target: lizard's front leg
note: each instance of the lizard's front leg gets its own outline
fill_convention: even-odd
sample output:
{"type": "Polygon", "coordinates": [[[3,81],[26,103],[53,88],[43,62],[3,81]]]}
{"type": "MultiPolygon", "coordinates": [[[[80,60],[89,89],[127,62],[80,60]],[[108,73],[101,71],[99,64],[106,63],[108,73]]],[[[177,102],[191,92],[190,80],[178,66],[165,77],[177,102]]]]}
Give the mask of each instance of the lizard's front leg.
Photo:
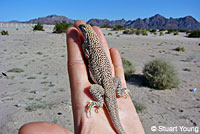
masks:
{"type": "Polygon", "coordinates": [[[128,88],[124,88],[120,87],[123,86],[121,84],[121,80],[119,76],[115,76],[113,79],[114,87],[116,90],[117,96],[121,97],[125,97],[126,99],[127,95],[126,93],[125,95],[125,91],[127,91],[129,94],[130,92],[128,88]]]}
{"type": "MultiPolygon", "coordinates": [[[[103,87],[97,84],[92,84],[89,89],[90,92],[92,96],[96,101],[90,101],[88,105],[88,111],[91,115],[91,109],[95,106],[99,107],[97,108],[102,108],[103,106],[104,100],[103,102],[103,97],[102,96],[104,95],[104,91],[103,87]]],[[[98,109],[97,110],[98,112],[98,109]]]]}

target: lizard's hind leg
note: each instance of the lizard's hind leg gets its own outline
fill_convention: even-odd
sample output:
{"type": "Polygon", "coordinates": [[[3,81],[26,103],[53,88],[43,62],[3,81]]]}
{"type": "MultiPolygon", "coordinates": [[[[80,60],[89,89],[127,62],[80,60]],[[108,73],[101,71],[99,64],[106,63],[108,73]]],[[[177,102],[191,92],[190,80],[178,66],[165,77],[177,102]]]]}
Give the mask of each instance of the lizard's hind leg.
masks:
{"type": "Polygon", "coordinates": [[[125,97],[126,99],[127,95],[126,96],[125,91],[129,92],[128,88],[124,88],[120,87],[123,86],[121,84],[121,80],[119,76],[115,76],[113,79],[114,87],[116,90],[117,96],[121,97],[125,97]]]}
{"type": "MultiPolygon", "coordinates": [[[[99,107],[97,108],[102,108],[103,106],[104,100],[103,102],[103,97],[102,96],[104,95],[104,91],[103,87],[97,84],[92,84],[89,89],[90,92],[92,96],[96,101],[90,101],[88,105],[88,111],[91,115],[91,109],[95,106],[99,107]]],[[[96,109],[97,111],[98,113],[98,109],[96,109]]]]}

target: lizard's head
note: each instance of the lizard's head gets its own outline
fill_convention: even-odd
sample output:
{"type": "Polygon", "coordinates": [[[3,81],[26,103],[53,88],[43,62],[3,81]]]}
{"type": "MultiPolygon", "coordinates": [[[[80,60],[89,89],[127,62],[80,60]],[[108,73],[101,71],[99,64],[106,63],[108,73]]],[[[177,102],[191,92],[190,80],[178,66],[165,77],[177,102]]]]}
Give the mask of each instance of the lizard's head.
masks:
{"type": "Polygon", "coordinates": [[[79,29],[83,35],[85,39],[88,37],[88,32],[89,34],[91,30],[93,30],[91,26],[88,24],[81,24],[77,27],[79,27],[79,29]]]}

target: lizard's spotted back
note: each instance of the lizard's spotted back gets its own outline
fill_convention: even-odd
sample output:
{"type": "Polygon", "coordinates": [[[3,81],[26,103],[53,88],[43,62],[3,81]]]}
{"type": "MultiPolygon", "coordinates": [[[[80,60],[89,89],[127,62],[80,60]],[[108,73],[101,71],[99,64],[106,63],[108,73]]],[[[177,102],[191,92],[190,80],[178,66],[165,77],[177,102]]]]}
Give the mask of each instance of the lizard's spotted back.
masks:
{"type": "Polygon", "coordinates": [[[80,30],[83,35],[85,40],[82,46],[82,49],[88,62],[88,67],[90,75],[90,76],[95,83],[95,84],[91,85],[90,89],[89,90],[93,97],[96,101],[91,101],[88,106],[89,106],[89,111],[90,111],[92,107],[96,106],[101,107],[103,107],[104,102],[109,114],[113,124],[115,128],[119,134],[125,134],[125,132],[120,122],[118,111],[118,107],[116,97],[116,91],[121,92],[122,92],[121,87],[121,82],[119,78],[120,77],[112,77],[112,73],[111,64],[99,39],[99,38],[96,33],[90,25],[86,24],[82,24],[78,26],[80,30]],[[104,98],[103,100],[103,96],[104,94],[104,98]]]}

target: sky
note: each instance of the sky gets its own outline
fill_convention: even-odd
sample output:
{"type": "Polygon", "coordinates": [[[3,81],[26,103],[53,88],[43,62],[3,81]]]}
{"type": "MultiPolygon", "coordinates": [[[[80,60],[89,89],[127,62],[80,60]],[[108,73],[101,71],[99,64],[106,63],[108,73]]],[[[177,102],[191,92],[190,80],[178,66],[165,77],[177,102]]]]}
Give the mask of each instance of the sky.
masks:
{"type": "Polygon", "coordinates": [[[1,10],[0,17],[0,21],[4,22],[14,20],[22,21],[26,21],[40,17],[45,17],[53,14],[65,16],[71,19],[76,20],[81,19],[87,21],[93,18],[114,20],[118,20],[123,18],[126,20],[134,20],[138,18],[142,18],[142,19],[150,17],[156,15],[154,14],[159,14],[167,18],[171,17],[176,18],[188,16],[193,16],[196,20],[200,22],[200,0],[95,0],[38,0],[0,0],[1,10]]]}

